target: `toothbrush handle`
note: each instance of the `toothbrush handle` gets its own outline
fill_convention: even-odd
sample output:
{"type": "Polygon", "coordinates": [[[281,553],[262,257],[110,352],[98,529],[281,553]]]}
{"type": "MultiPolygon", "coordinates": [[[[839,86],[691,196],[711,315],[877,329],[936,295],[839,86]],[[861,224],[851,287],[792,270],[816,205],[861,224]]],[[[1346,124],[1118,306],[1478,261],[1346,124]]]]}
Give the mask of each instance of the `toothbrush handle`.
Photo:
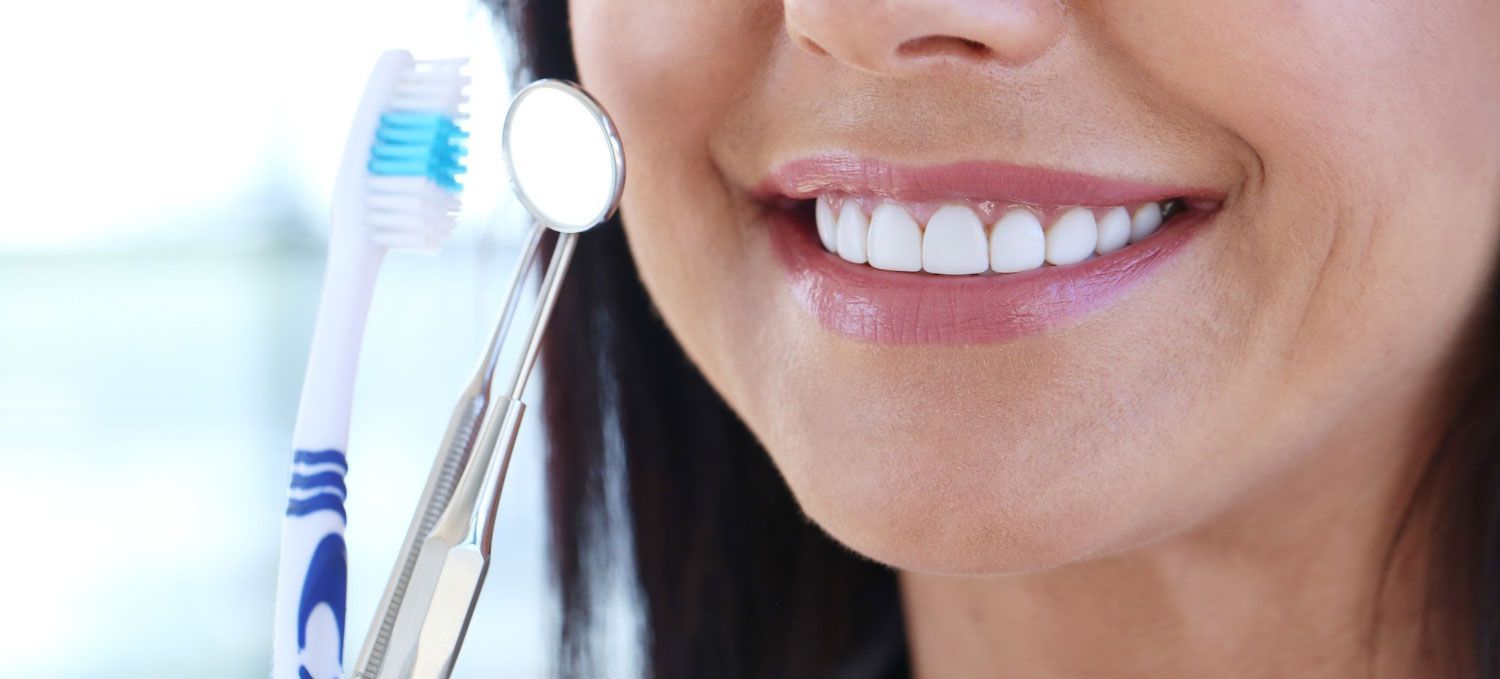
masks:
{"type": "Polygon", "coordinates": [[[384,256],[383,251],[366,247],[339,248],[330,249],[293,435],[294,448],[303,449],[344,449],[347,441],[354,385],[364,331],[377,276],[384,256]]]}
{"type": "Polygon", "coordinates": [[[347,555],[344,540],[347,461],[345,457],[355,377],[365,322],[383,252],[373,248],[334,248],[330,252],[293,438],[294,451],[287,507],[283,520],[273,643],[272,678],[330,677],[342,674],[347,586],[347,555]]]}

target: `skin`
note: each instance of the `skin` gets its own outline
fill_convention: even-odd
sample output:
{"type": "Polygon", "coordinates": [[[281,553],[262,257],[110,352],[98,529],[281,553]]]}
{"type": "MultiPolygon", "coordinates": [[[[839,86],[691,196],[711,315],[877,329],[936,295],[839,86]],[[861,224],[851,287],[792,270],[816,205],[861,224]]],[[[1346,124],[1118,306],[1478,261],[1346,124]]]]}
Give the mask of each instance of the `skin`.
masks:
{"type": "Polygon", "coordinates": [[[1241,0],[1236,2],[980,0],[572,0],[574,42],[583,82],[617,119],[631,172],[621,209],[643,282],[685,351],[764,445],[808,516],[852,550],[900,569],[917,676],[1361,676],[1432,672],[1414,650],[1415,574],[1402,569],[1379,598],[1375,586],[1384,547],[1442,416],[1445,370],[1494,271],[1500,228],[1500,5],[1489,0],[1241,0]],[[829,333],[794,301],[771,247],[761,207],[748,193],[777,162],[833,148],[913,165],[987,159],[1225,192],[1221,213],[1175,260],[1110,306],[1041,335],[981,345],[880,345],[829,333]],[[1367,635],[1375,603],[1385,606],[1387,624],[1367,635]]]}

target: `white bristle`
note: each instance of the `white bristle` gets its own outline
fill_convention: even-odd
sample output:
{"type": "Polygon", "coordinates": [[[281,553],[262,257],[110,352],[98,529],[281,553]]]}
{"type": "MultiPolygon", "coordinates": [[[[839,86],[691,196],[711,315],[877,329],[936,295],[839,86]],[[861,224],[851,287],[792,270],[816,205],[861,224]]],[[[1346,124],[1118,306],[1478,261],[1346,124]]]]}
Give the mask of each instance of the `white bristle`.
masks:
{"type": "Polygon", "coordinates": [[[402,80],[396,84],[396,92],[401,93],[417,90],[440,90],[459,93],[469,84],[469,79],[462,77],[438,78],[427,77],[402,80]]]}
{"type": "Polygon", "coordinates": [[[419,71],[406,73],[397,81],[398,86],[429,85],[439,84],[447,86],[465,86],[471,81],[470,77],[457,70],[447,71],[419,71]]]}
{"type": "Polygon", "coordinates": [[[423,77],[403,79],[397,84],[398,90],[403,91],[415,88],[421,88],[444,89],[453,91],[468,85],[470,81],[467,77],[454,75],[446,77],[423,77]]]}
{"type": "Polygon", "coordinates": [[[370,236],[373,241],[384,246],[407,249],[424,249],[428,247],[441,245],[451,231],[451,227],[435,224],[429,223],[408,224],[398,227],[372,229],[370,236]]]}
{"type": "Polygon", "coordinates": [[[391,215],[395,216],[410,215],[424,216],[429,215],[447,215],[456,213],[459,208],[458,201],[439,197],[411,196],[382,196],[369,196],[366,201],[367,210],[373,220],[378,215],[391,215]]]}
{"type": "Polygon", "coordinates": [[[390,248],[433,250],[440,246],[454,227],[455,217],[461,206],[458,195],[441,187],[424,177],[390,177],[374,176],[367,179],[365,200],[366,222],[374,241],[390,248]]]}
{"type": "Polygon", "coordinates": [[[398,88],[392,95],[393,99],[434,99],[446,102],[450,101],[462,103],[468,99],[456,87],[432,86],[423,85],[398,88]]]}
{"type": "Polygon", "coordinates": [[[366,197],[366,209],[371,213],[439,214],[445,215],[457,213],[461,206],[457,197],[444,190],[434,186],[425,194],[389,194],[371,193],[366,197]]]}
{"type": "Polygon", "coordinates": [[[444,93],[412,93],[399,95],[391,99],[390,106],[391,110],[414,111],[428,111],[446,113],[457,109],[464,101],[460,98],[444,93]]]}
{"type": "Polygon", "coordinates": [[[411,111],[427,111],[441,113],[449,115],[456,113],[466,100],[460,96],[455,96],[449,93],[419,93],[399,94],[391,99],[389,106],[390,110],[411,111]]]}
{"type": "Polygon", "coordinates": [[[419,192],[426,186],[432,184],[426,177],[400,176],[377,176],[366,177],[366,186],[368,191],[375,192],[375,191],[392,193],[414,193],[419,192]]]}
{"type": "Polygon", "coordinates": [[[427,190],[417,193],[388,193],[372,192],[366,196],[366,205],[372,210],[416,212],[439,211],[454,211],[458,208],[459,200],[449,192],[429,183],[427,190]]]}
{"type": "Polygon", "coordinates": [[[428,83],[451,83],[466,84],[470,83],[470,78],[458,71],[448,72],[418,72],[408,73],[399,79],[398,83],[402,85],[428,83]]]}

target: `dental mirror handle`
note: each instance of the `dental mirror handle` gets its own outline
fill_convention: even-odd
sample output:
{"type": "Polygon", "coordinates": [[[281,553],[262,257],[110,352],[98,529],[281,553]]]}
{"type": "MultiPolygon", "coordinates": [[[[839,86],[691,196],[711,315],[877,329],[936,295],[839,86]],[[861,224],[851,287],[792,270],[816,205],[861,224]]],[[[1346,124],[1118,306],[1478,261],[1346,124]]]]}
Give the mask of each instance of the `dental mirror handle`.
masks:
{"type": "Polygon", "coordinates": [[[494,513],[524,412],[524,403],[510,399],[506,404],[498,426],[491,427],[484,440],[498,443],[500,448],[495,473],[485,477],[479,495],[482,499],[471,516],[473,520],[463,540],[446,550],[441,569],[434,582],[431,604],[421,625],[409,675],[413,679],[447,679],[453,670],[483,585],[490,561],[490,548],[494,513]]]}
{"type": "Polygon", "coordinates": [[[463,539],[448,550],[419,638],[412,675],[413,679],[447,678],[451,673],[479,597],[489,562],[498,505],[508,465],[517,437],[525,407],[520,398],[531,373],[549,319],[576,246],[577,233],[560,233],[539,290],[538,304],[531,319],[523,351],[508,385],[510,396],[503,402],[497,399],[489,408],[472,461],[461,477],[452,501],[429,539],[438,540],[462,529],[463,539]]]}
{"type": "Polygon", "coordinates": [[[401,554],[390,577],[355,667],[354,678],[373,679],[381,674],[390,644],[422,547],[452,498],[459,476],[472,453],[484,413],[491,399],[496,366],[527,275],[534,264],[545,226],[537,223],[528,236],[510,279],[504,307],[469,383],[459,398],[431,471],[401,548],[401,554]]]}
{"type": "Polygon", "coordinates": [[[402,604],[424,543],[449,503],[460,473],[467,464],[477,440],[484,413],[491,400],[495,370],[527,276],[534,265],[543,234],[549,229],[537,222],[531,230],[509,283],[505,304],[482,356],[454,411],[403,543],[399,558],[389,579],[356,665],[352,677],[372,679],[380,674],[402,604]]]}

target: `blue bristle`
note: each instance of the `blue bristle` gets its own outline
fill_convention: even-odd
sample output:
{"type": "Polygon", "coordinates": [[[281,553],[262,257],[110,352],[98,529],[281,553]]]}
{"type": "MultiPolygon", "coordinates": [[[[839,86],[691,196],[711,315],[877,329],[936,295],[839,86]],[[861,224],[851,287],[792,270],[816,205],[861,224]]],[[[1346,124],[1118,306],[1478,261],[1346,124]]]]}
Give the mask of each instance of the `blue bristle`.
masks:
{"type": "Polygon", "coordinates": [[[410,112],[388,112],[381,116],[367,168],[372,174],[384,176],[425,176],[441,187],[453,191],[462,189],[457,177],[467,169],[459,160],[467,154],[466,143],[468,133],[458,126],[452,118],[443,114],[410,112]]]}

